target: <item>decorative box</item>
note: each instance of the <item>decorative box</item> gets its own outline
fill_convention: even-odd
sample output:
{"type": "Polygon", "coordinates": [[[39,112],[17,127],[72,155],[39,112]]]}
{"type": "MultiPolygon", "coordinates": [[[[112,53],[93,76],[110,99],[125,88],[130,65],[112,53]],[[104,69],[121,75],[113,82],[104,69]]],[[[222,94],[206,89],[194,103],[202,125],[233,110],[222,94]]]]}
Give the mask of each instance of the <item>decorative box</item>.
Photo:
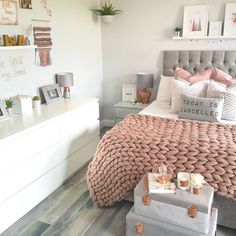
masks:
{"type": "Polygon", "coordinates": [[[139,215],[135,213],[133,208],[132,208],[126,217],[126,236],[136,236],[140,235],[145,236],[215,236],[217,222],[218,210],[215,208],[212,209],[212,214],[210,218],[210,225],[208,234],[206,234],[198,232],[182,227],[163,222],[139,215]]]}
{"type": "Polygon", "coordinates": [[[178,226],[198,232],[204,234],[208,234],[210,223],[211,210],[212,206],[214,191],[213,187],[205,186],[202,187],[202,193],[198,195],[191,194],[190,192],[177,189],[175,194],[172,193],[166,194],[161,193],[149,194],[151,201],[149,206],[144,205],[143,198],[145,194],[144,181],[144,177],[136,187],[134,191],[134,213],[143,216],[155,219],[169,224],[178,226]],[[196,208],[196,218],[190,218],[188,210],[193,204],[196,208]]]}
{"type": "Polygon", "coordinates": [[[14,108],[14,113],[19,114],[27,113],[32,112],[32,98],[31,96],[23,95],[18,95],[14,97],[13,96],[14,103],[13,110],[14,108]]]}

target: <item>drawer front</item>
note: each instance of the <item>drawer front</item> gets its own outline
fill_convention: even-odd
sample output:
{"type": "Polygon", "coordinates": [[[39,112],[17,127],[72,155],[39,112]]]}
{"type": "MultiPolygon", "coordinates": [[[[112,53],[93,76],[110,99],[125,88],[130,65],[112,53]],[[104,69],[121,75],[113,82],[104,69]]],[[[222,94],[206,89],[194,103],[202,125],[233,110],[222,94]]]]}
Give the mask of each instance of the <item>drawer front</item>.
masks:
{"type": "Polygon", "coordinates": [[[71,135],[65,138],[61,143],[61,154],[63,157],[65,159],[72,154],[77,151],[88,143],[95,138],[98,138],[99,134],[99,121],[97,120],[93,120],[91,121],[90,122],[89,127],[85,125],[86,126],[78,126],[76,134],[71,135]]]}
{"type": "Polygon", "coordinates": [[[42,153],[39,154],[27,161],[23,163],[15,168],[0,176],[0,189],[4,189],[0,195],[0,204],[5,200],[25,187],[30,184],[63,161],[60,151],[60,146],[61,145],[57,144],[42,153]]]}
{"type": "Polygon", "coordinates": [[[92,121],[93,122],[97,122],[99,118],[99,106],[97,102],[93,102],[88,104],[87,105],[74,110],[73,111],[69,113],[64,115],[60,120],[60,131],[61,139],[63,139],[70,135],[74,135],[76,134],[81,135],[81,133],[88,132],[89,128],[90,129],[92,121]]]}
{"type": "Polygon", "coordinates": [[[118,118],[123,118],[127,115],[132,114],[136,114],[140,112],[141,110],[142,109],[138,109],[122,108],[115,108],[115,117],[118,118]]]}
{"type": "Polygon", "coordinates": [[[46,125],[42,127],[34,129],[28,133],[19,137],[18,139],[12,140],[7,143],[0,145],[1,154],[0,167],[0,175],[9,170],[13,168],[43,151],[48,148],[59,142],[58,123],[54,122],[46,125]]]}

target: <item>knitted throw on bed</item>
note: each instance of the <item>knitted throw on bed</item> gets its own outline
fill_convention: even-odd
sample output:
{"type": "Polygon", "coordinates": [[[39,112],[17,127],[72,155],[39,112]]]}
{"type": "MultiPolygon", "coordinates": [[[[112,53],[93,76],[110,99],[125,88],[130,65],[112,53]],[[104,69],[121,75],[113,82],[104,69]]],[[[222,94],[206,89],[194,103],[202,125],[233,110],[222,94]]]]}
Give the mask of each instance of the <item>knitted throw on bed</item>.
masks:
{"type": "Polygon", "coordinates": [[[181,171],[200,173],[205,177],[207,183],[213,187],[221,195],[230,198],[236,199],[236,125],[229,125],[205,122],[185,120],[178,120],[142,115],[130,115],[105,134],[99,144],[94,157],[88,168],[87,175],[87,181],[92,199],[99,206],[110,206],[123,199],[137,184],[145,173],[151,171],[154,164],[161,160],[167,160],[176,174],[181,171]]]}

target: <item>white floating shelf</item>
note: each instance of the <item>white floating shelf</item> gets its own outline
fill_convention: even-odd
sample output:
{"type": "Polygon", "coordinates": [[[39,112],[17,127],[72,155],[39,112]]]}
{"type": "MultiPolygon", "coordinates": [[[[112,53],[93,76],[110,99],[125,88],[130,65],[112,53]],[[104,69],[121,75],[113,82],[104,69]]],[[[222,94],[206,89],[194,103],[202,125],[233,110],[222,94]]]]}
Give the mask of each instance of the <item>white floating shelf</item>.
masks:
{"type": "Polygon", "coordinates": [[[236,40],[236,36],[203,36],[201,37],[172,37],[173,40],[236,40]]]}
{"type": "Polygon", "coordinates": [[[28,45],[24,46],[0,46],[0,51],[11,50],[23,50],[34,49],[37,47],[34,45],[28,45]]]}

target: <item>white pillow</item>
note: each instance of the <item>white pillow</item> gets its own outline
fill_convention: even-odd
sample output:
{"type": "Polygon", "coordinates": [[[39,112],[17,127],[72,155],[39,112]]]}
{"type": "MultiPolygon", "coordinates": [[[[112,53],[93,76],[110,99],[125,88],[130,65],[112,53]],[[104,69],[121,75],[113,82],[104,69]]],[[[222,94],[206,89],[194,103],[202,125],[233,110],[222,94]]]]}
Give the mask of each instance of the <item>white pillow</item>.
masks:
{"type": "Polygon", "coordinates": [[[179,80],[174,79],[172,82],[172,103],[170,112],[173,113],[179,113],[180,108],[181,104],[181,94],[188,96],[203,97],[205,97],[209,81],[200,81],[191,85],[190,84],[190,83],[183,82],[179,80]]]}
{"type": "Polygon", "coordinates": [[[158,90],[157,97],[156,99],[159,101],[164,102],[169,102],[170,105],[171,100],[171,96],[172,92],[171,89],[172,79],[173,81],[174,77],[169,77],[161,75],[161,77],[158,90]]]}
{"type": "Polygon", "coordinates": [[[224,98],[224,103],[222,115],[222,119],[229,120],[236,120],[236,86],[234,85],[227,87],[223,84],[218,82],[212,81],[208,84],[207,94],[206,96],[210,98],[215,98],[221,96],[225,97],[224,98]]]}

